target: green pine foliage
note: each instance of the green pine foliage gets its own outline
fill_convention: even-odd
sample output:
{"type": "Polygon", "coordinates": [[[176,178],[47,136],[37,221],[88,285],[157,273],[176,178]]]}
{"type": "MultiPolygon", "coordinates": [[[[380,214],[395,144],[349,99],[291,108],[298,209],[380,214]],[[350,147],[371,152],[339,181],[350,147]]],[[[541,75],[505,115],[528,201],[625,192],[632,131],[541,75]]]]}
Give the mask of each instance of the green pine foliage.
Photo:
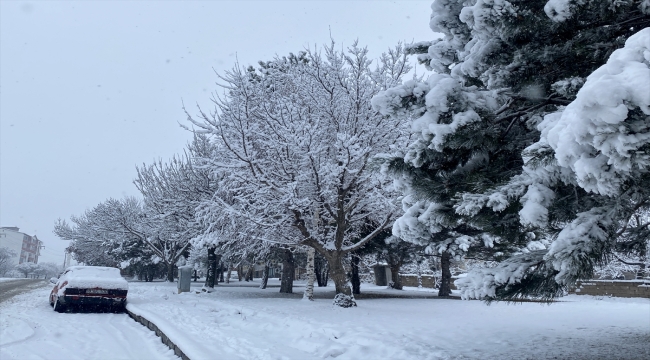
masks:
{"type": "MultiPolygon", "coordinates": [[[[555,168],[554,149],[541,146],[531,148],[541,137],[538,126],[545,116],[558,112],[574,101],[587,76],[603,65],[614,51],[622,47],[630,36],[650,25],[647,3],[640,1],[567,1],[564,9],[545,0],[500,2],[486,1],[436,0],[432,6],[431,30],[444,34],[441,39],[414,44],[407,49],[435,73],[425,79],[411,81],[380,94],[374,101],[375,107],[384,114],[412,122],[414,135],[408,148],[385,160],[385,171],[393,176],[404,192],[404,215],[394,225],[394,234],[407,241],[429,245],[429,250],[438,252],[454,250],[457,255],[477,255],[485,259],[506,260],[473,284],[467,283],[467,288],[478,289],[487,284],[488,290],[468,291],[463,295],[493,300],[515,300],[531,296],[548,300],[561,295],[576,279],[589,276],[617,247],[615,238],[632,232],[623,228],[631,215],[638,211],[640,188],[628,193],[629,197],[622,201],[584,190],[567,170],[555,168]],[[599,228],[586,253],[579,245],[574,254],[548,255],[548,248],[560,231],[571,224],[580,230],[576,221],[582,214],[599,228]],[[536,184],[530,173],[555,179],[544,184],[536,184]],[[573,258],[570,271],[560,270],[557,265],[567,258],[573,258]],[[542,211],[532,211],[524,205],[536,201],[542,211]],[[526,220],[527,214],[535,214],[536,221],[526,220]],[[622,216],[610,216],[613,210],[622,216]]],[[[643,174],[631,181],[649,184],[643,174]]],[[[628,248],[643,248],[632,240],[626,242],[628,248]]],[[[642,234],[647,228],[633,230],[642,234]]]]}

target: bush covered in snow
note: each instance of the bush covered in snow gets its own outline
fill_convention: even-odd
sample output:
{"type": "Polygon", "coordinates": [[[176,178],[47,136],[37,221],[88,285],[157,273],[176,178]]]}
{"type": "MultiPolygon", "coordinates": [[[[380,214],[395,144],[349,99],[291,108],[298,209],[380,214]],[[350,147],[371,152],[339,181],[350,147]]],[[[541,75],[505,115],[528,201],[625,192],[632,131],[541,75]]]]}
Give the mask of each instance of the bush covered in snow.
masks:
{"type": "Polygon", "coordinates": [[[357,305],[352,296],[341,293],[337,293],[333,301],[333,305],[345,308],[354,307],[358,306],[357,305]]]}

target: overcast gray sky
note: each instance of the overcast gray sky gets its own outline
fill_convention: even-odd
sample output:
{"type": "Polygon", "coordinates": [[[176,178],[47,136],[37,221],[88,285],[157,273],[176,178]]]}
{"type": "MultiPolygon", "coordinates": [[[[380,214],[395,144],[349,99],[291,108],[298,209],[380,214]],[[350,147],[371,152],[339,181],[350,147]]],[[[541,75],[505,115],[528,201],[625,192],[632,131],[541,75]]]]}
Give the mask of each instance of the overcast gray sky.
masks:
{"type": "Polygon", "coordinates": [[[400,41],[420,41],[433,39],[434,35],[428,27],[431,1],[41,1],[27,2],[2,0],[0,4],[0,226],[19,226],[21,231],[38,236],[45,244],[40,260],[61,263],[67,242],[58,239],[52,232],[54,220],[79,214],[108,198],[139,194],[132,183],[136,164],[149,163],[157,158],[167,159],[181,151],[191,136],[177,124],[185,120],[182,101],[190,108],[197,103],[207,107],[217,79],[213,70],[221,72],[233,66],[236,58],[243,66],[301,50],[305,47],[329,43],[330,31],[337,44],[348,45],[356,39],[368,47],[373,58],[400,41]]]}

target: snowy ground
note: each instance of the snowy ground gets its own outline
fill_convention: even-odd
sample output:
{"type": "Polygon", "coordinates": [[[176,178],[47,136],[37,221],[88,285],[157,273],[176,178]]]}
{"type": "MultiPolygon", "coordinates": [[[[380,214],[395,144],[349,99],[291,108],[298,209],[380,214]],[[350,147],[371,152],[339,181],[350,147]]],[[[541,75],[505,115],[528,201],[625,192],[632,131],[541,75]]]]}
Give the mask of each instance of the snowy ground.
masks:
{"type": "Polygon", "coordinates": [[[1,278],[0,276],[0,282],[5,282],[21,280],[21,278],[1,278]]]}
{"type": "MultiPolygon", "coordinates": [[[[597,298],[588,296],[569,296],[550,306],[528,303],[516,305],[494,304],[487,306],[483,302],[436,298],[431,291],[397,291],[369,285],[361,288],[365,295],[357,300],[358,308],[342,309],[331,305],[333,288],[317,288],[316,302],[301,301],[302,286],[293,287],[297,294],[279,294],[277,280],[272,280],[270,289],[257,289],[257,283],[235,282],[229,285],[220,284],[213,293],[192,293],[176,294],[176,284],[130,282],[128,309],[154,321],[191,359],[304,359],[321,358],[358,359],[650,359],[650,299],[597,298]]],[[[0,359],[178,359],[153,333],[124,314],[98,313],[55,313],[47,302],[49,285],[14,297],[0,304],[0,359]]],[[[193,283],[193,289],[198,290],[201,283],[193,283]]]]}
{"type": "MultiPolygon", "coordinates": [[[[230,286],[220,284],[212,294],[176,293],[175,284],[159,283],[130,283],[129,309],[150,319],[192,359],[300,359],[321,358],[358,359],[650,359],[650,299],[597,298],[586,296],[569,296],[550,306],[533,303],[510,305],[497,303],[488,306],[478,301],[465,301],[434,298],[431,292],[386,290],[375,285],[362,288],[367,298],[357,300],[358,308],[343,309],[332,306],[333,288],[317,289],[317,300],[312,303],[300,300],[302,287],[293,287],[297,294],[279,294],[276,279],[267,290],[259,290],[255,284],[234,281],[230,286]],[[381,298],[386,296],[407,296],[413,298],[381,298]]],[[[193,289],[199,289],[201,283],[193,283],[193,289]]]]}
{"type": "Polygon", "coordinates": [[[48,302],[48,295],[52,286],[49,284],[28,293],[18,295],[0,304],[0,360],[11,360],[44,359],[50,360],[67,359],[178,359],[169,348],[162,344],[156,335],[133,320],[126,314],[98,313],[70,313],[60,314],[53,311],[48,302]]]}
{"type": "Polygon", "coordinates": [[[8,281],[0,282],[0,304],[17,295],[34,290],[43,286],[46,282],[45,280],[31,279],[17,279],[14,281],[8,281]]]}

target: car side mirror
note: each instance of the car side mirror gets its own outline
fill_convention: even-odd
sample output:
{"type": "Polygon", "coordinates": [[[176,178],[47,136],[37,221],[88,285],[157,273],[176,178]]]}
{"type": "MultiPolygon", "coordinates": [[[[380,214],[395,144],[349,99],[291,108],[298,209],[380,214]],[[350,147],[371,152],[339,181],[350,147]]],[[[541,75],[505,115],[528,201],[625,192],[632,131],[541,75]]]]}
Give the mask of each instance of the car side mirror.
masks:
{"type": "Polygon", "coordinates": [[[58,278],[54,277],[53,277],[49,279],[50,283],[55,284],[58,282],[58,278]]]}

